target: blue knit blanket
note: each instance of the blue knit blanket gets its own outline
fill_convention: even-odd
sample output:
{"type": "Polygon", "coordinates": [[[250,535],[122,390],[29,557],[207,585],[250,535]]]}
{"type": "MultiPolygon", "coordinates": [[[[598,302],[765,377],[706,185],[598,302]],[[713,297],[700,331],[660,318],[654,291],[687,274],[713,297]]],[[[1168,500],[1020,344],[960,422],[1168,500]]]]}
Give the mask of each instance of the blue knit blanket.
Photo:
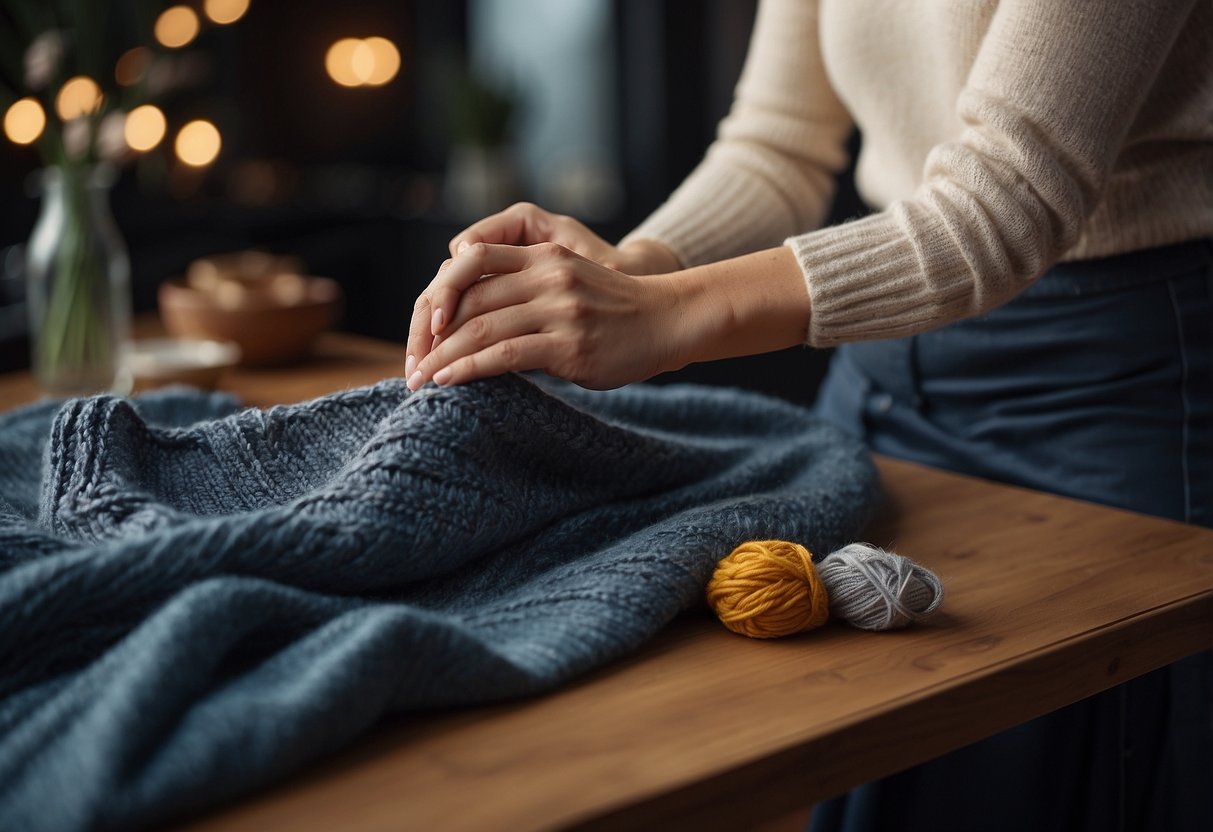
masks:
{"type": "Polygon", "coordinates": [[[338,748],[387,712],[487,702],[534,694],[633,650],[681,611],[698,603],[714,564],[747,538],[788,538],[824,553],[857,535],[877,494],[875,471],[861,446],[797,407],[754,394],[695,387],[633,387],[601,394],[545,380],[512,376],[466,386],[410,392],[394,381],[266,411],[239,409],[231,398],[179,390],[131,401],[105,397],[41,404],[0,416],[0,829],[141,828],[189,814],[256,789],[338,748]]]}

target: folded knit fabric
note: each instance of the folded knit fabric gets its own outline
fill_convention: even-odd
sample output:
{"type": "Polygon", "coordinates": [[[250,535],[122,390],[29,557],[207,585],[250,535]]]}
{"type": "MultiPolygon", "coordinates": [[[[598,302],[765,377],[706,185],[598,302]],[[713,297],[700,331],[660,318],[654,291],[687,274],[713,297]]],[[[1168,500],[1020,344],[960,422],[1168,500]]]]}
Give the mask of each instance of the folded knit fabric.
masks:
{"type": "Polygon", "coordinates": [[[403,383],[387,382],[289,407],[238,411],[230,398],[186,392],[154,393],[134,402],[106,397],[38,405],[0,417],[0,829],[144,828],[244,794],[336,749],[389,711],[486,702],[535,693],[633,650],[682,610],[697,604],[715,562],[746,539],[790,538],[825,553],[857,535],[876,497],[875,471],[861,446],[799,408],[759,395],[694,387],[634,387],[606,393],[512,375],[466,386],[409,393],[403,383]]]}

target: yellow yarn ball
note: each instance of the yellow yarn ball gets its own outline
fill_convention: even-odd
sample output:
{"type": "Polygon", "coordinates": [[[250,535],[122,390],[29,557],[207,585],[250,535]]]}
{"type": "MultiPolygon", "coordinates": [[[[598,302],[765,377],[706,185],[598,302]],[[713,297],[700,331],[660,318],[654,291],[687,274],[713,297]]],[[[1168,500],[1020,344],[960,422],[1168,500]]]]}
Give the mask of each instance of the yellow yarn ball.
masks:
{"type": "Polygon", "coordinates": [[[788,541],[771,540],[744,542],[718,564],[707,587],[707,601],[725,626],[734,632],[754,638],[775,638],[821,627],[828,619],[828,593],[812,561],[812,555],[804,546],[788,541]]]}

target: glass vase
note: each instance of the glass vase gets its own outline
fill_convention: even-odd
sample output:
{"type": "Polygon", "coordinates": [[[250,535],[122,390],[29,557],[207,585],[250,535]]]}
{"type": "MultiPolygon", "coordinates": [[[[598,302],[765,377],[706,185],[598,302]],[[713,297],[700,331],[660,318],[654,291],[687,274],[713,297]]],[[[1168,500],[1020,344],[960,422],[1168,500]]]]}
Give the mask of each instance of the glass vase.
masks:
{"type": "Polygon", "coordinates": [[[109,196],[115,177],[109,167],[63,166],[43,170],[41,210],[27,248],[26,273],[33,369],[40,386],[54,395],[78,395],[106,391],[125,392],[125,365],[130,343],[131,299],[129,257],[111,212],[109,196]]]}

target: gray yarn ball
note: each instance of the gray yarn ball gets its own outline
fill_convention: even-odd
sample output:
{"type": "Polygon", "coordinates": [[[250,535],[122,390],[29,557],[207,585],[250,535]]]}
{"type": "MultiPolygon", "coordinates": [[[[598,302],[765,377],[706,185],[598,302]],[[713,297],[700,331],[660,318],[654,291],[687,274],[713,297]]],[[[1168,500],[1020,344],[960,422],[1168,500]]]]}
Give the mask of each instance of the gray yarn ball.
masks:
{"type": "Polygon", "coordinates": [[[852,543],[833,552],[816,565],[829,594],[831,615],[839,617],[862,630],[887,630],[900,628],[929,616],[943,601],[943,587],[938,577],[928,569],[904,557],[864,543],[852,543]]]}

